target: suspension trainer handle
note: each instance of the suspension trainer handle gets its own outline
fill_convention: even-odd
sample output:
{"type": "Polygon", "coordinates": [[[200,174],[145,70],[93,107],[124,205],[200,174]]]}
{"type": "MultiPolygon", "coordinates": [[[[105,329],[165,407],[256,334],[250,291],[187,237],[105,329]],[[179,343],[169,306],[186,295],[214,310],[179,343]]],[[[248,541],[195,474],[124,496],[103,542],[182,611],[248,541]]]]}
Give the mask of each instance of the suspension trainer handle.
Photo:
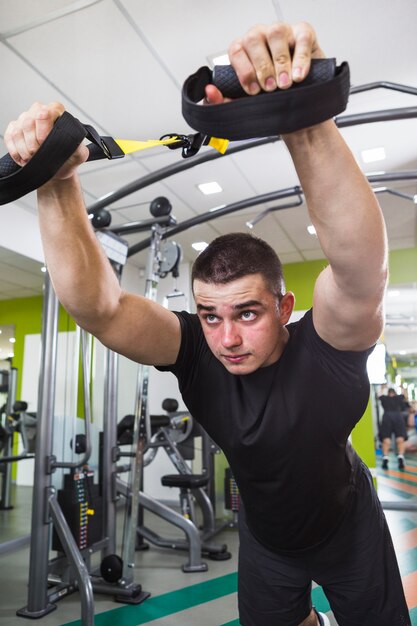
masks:
{"type": "Polygon", "coordinates": [[[215,67],[212,72],[206,65],[187,78],[182,88],[182,109],[183,117],[194,130],[213,137],[223,137],[229,140],[242,140],[279,135],[300,130],[332,118],[344,111],[347,105],[350,89],[350,71],[346,61],[337,67],[335,58],[312,60],[309,74],[302,82],[292,84],[289,89],[270,92],[262,92],[254,96],[248,96],[241,86],[233,68],[229,65],[215,67]],[[209,83],[217,86],[225,97],[235,98],[232,102],[203,106],[199,104],[205,96],[205,88],[209,83]]]}
{"type": "Polygon", "coordinates": [[[5,204],[13,201],[40,187],[51,179],[71,156],[82,142],[86,138],[93,142],[87,146],[89,151],[88,161],[104,158],[112,159],[124,157],[124,153],[111,137],[101,137],[92,126],[82,123],[68,112],[66,110],[56,121],[50,133],[35,154],[25,166],[21,167],[7,154],[0,159],[0,204],[5,204]]]}
{"type": "MultiPolygon", "coordinates": [[[[182,92],[182,110],[185,121],[198,133],[194,135],[169,135],[168,139],[146,142],[129,142],[155,145],[164,143],[171,147],[183,147],[183,157],[194,156],[202,145],[211,145],[222,152],[226,148],[220,148],[221,138],[225,140],[241,140],[278,135],[291,132],[320,123],[337,115],[346,108],[350,87],[349,65],[345,62],[337,67],[335,59],[312,59],[310,73],[303,82],[293,84],[290,88],[248,97],[242,88],[232,66],[216,66],[213,72],[207,67],[202,67],[185,81],[182,92]],[[235,98],[232,102],[205,106],[199,105],[205,94],[205,86],[210,83],[215,84],[225,96],[235,98]]],[[[12,202],[42,186],[53,177],[86,138],[90,140],[88,161],[105,158],[109,159],[122,158],[129,152],[123,147],[127,142],[101,136],[90,126],[82,123],[68,112],[64,112],[56,121],[50,133],[35,154],[24,167],[18,166],[8,154],[0,158],[0,205],[12,202]]]]}

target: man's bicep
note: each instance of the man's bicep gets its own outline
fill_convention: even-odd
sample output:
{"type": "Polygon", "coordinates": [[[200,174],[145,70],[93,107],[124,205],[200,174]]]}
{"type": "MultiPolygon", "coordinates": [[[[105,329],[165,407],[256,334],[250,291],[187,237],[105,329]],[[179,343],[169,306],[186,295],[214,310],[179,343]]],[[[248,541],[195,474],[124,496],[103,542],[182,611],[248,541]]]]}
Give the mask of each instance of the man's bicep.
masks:
{"type": "Polygon", "coordinates": [[[315,287],[313,301],[313,321],[316,331],[322,339],[338,350],[364,350],[374,345],[378,340],[382,332],[384,323],[383,302],[383,286],[366,296],[354,296],[339,288],[333,279],[332,271],[329,265],[318,277],[315,287]]]}
{"type": "Polygon", "coordinates": [[[104,345],[130,359],[137,362],[150,365],[170,365],[175,363],[178,356],[181,339],[181,329],[179,320],[176,314],[160,305],[144,297],[126,293],[121,297],[119,305],[111,319],[106,322],[98,332],[93,333],[104,345]]]}

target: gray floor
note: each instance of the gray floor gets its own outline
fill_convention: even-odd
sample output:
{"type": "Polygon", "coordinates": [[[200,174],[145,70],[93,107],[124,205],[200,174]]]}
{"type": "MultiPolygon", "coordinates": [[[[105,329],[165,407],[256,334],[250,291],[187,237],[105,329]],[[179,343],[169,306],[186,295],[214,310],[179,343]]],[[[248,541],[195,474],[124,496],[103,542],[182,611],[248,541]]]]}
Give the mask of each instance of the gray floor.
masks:
{"type": "MultiPolygon", "coordinates": [[[[14,506],[12,510],[0,512],[0,626],[22,626],[26,619],[16,616],[16,610],[27,605],[27,587],[29,560],[29,546],[5,554],[1,552],[1,546],[6,546],[5,542],[28,534],[30,527],[31,489],[20,487],[13,492],[12,499],[14,506]]],[[[237,569],[237,554],[238,542],[236,529],[225,528],[214,541],[227,544],[232,556],[231,560],[219,562],[207,560],[209,567],[208,572],[187,574],[181,571],[181,566],[186,560],[186,553],[151,546],[149,550],[136,553],[135,581],[141,584],[144,590],[151,592],[153,599],[165,593],[186,588],[202,582],[235,573],[237,569]]],[[[179,611],[167,616],[152,618],[151,622],[157,626],[219,626],[228,624],[236,626],[237,622],[236,593],[232,593],[183,611],[179,611]]],[[[62,626],[81,617],[80,600],[77,592],[59,601],[56,610],[36,621],[44,626],[62,626]]],[[[95,594],[95,615],[112,611],[126,605],[115,603],[111,597],[95,594]]],[[[178,536],[179,531],[148,513],[147,524],[152,524],[155,531],[168,536],[178,536]]],[[[387,517],[393,533],[402,532],[402,513],[395,511],[387,511],[387,517]]],[[[136,626],[137,621],[129,622],[113,618],[110,623],[122,626],[136,626]]],[[[328,616],[333,626],[338,626],[329,611],[328,616]]],[[[412,514],[417,526],[417,512],[412,514]]]]}
{"type": "MultiPolygon", "coordinates": [[[[135,581],[141,584],[143,589],[150,592],[153,597],[237,571],[237,532],[231,528],[227,528],[213,539],[217,543],[226,543],[233,557],[229,560],[220,562],[204,559],[209,568],[208,572],[198,573],[184,573],[180,566],[187,561],[186,553],[152,546],[147,550],[136,553],[135,581]]],[[[0,626],[21,626],[27,622],[24,618],[16,616],[16,610],[27,605],[27,586],[29,562],[29,546],[5,554],[0,552],[0,626]]],[[[207,606],[202,605],[153,622],[161,626],[168,624],[210,626],[226,623],[237,618],[236,598],[235,593],[212,602],[207,606]]],[[[31,489],[20,487],[13,491],[12,498],[14,509],[7,511],[0,511],[0,542],[4,547],[6,542],[27,535],[30,529],[31,489]]],[[[58,602],[56,610],[33,622],[48,626],[60,626],[70,621],[81,619],[79,593],[75,593],[58,602]]],[[[151,525],[157,532],[169,537],[181,537],[181,532],[149,513],[144,523],[151,525]]],[[[123,606],[113,601],[112,597],[96,594],[94,599],[96,614],[123,606]]],[[[118,527],[122,527],[121,519],[118,527]]]]}

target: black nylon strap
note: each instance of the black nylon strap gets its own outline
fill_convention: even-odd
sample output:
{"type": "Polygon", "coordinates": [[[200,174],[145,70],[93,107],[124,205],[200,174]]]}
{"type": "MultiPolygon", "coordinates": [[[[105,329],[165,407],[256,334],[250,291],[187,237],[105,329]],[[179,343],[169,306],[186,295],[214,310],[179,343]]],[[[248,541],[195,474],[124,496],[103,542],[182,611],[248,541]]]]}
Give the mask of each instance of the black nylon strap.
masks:
{"type": "Polygon", "coordinates": [[[8,154],[0,159],[0,204],[5,204],[13,201],[23,196],[44,184],[53,177],[64,163],[74,152],[86,136],[86,131],[84,127],[78,120],[65,111],[57,120],[52,130],[32,159],[23,167],[19,167],[8,154]]]}
{"type": "Polygon", "coordinates": [[[75,151],[85,138],[90,139],[93,143],[88,146],[90,155],[87,161],[106,158],[118,158],[125,155],[111,137],[100,137],[93,127],[83,124],[68,112],[64,112],[56,121],[50,133],[31,160],[23,167],[18,166],[8,153],[0,159],[0,205],[10,203],[35,190],[52,178],[75,151]]]}
{"type": "MultiPolygon", "coordinates": [[[[194,129],[209,136],[235,140],[241,140],[290,133],[319,123],[334,117],[346,109],[350,87],[349,65],[345,62],[337,67],[334,59],[316,59],[312,61],[310,75],[300,83],[294,83],[290,89],[271,92],[263,92],[253,97],[240,97],[232,102],[210,106],[202,106],[198,104],[205,96],[204,88],[209,83],[215,84],[218,75],[207,67],[202,67],[185,81],[182,92],[182,112],[185,120],[194,129]]],[[[216,85],[226,96],[230,94],[224,80],[224,71],[233,71],[230,65],[228,70],[222,70],[220,84],[216,85]]],[[[232,95],[236,97],[236,78],[232,76],[230,80],[233,85],[232,95]]]]}

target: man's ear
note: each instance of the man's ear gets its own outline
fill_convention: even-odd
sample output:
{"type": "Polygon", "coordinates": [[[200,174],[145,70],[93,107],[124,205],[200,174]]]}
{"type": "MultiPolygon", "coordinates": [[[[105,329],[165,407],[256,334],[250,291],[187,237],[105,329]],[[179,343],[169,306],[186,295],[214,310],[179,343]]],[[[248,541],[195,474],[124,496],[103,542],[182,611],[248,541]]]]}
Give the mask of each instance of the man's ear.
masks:
{"type": "Polygon", "coordinates": [[[279,306],[280,320],[281,324],[285,325],[289,320],[293,311],[295,303],[295,297],[293,292],[287,292],[280,301],[279,306]]]}

